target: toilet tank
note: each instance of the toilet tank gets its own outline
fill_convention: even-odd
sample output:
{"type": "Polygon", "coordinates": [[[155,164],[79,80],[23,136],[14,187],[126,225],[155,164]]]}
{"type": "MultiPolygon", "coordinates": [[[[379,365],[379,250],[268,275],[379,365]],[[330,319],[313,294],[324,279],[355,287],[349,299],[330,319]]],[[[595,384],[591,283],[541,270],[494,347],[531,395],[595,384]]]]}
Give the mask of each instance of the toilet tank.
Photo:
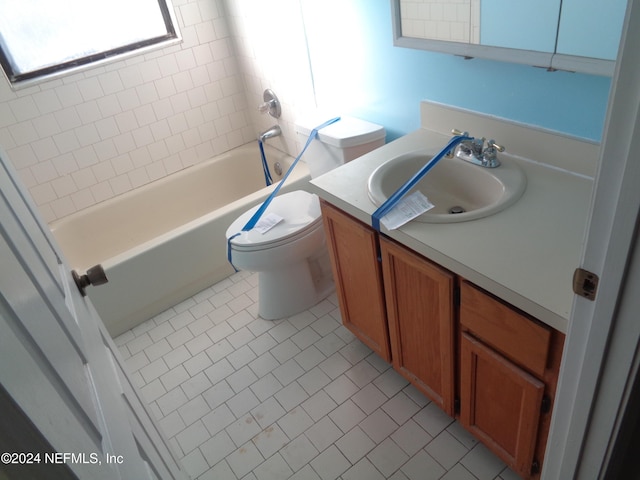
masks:
{"type": "MultiPolygon", "coordinates": [[[[342,117],[340,121],[334,123],[320,130],[316,139],[312,141],[302,158],[309,166],[311,177],[315,178],[345,163],[361,156],[385,144],[385,132],[384,127],[370,122],[350,117],[342,117]]],[[[305,145],[311,130],[330,118],[319,118],[302,119],[295,123],[298,142],[305,145]]]]}

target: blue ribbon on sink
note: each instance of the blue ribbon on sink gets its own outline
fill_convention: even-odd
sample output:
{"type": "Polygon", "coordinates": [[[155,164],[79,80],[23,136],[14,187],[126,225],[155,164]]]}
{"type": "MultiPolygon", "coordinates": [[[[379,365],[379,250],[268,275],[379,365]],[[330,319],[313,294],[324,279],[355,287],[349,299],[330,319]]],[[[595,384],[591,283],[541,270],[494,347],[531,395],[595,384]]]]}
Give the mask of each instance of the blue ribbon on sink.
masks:
{"type": "Polygon", "coordinates": [[[432,168],[446,155],[461,142],[467,140],[473,140],[474,137],[461,135],[454,136],[442,150],[441,152],[436,155],[431,159],[414,175],[389,197],[378,209],[373,212],[371,224],[376,231],[380,232],[380,219],[389,212],[408,191],[432,168]]]}

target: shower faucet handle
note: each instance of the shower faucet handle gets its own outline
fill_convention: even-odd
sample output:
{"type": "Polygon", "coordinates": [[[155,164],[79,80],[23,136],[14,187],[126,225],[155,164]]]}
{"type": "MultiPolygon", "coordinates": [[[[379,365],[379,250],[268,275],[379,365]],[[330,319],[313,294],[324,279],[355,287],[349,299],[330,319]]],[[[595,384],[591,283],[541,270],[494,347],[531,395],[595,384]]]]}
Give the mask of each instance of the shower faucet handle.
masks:
{"type": "Polygon", "coordinates": [[[263,114],[267,113],[275,118],[279,118],[281,115],[281,106],[279,101],[277,97],[274,92],[270,89],[266,89],[263,93],[263,102],[258,108],[259,112],[263,114]]]}

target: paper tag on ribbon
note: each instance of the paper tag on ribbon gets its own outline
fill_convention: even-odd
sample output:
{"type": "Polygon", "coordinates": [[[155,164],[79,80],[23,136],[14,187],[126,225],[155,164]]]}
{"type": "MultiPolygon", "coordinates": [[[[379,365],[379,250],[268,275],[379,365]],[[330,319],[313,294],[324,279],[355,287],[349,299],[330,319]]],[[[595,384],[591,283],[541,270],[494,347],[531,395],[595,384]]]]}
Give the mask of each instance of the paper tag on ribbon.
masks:
{"type": "Polygon", "coordinates": [[[416,191],[411,194],[403,198],[384,216],[380,220],[385,227],[390,230],[396,229],[425,212],[435,207],[420,191],[416,191]]]}
{"type": "Polygon", "coordinates": [[[274,213],[270,212],[269,214],[263,215],[255,226],[254,229],[263,234],[267,232],[283,220],[285,219],[274,213]]]}

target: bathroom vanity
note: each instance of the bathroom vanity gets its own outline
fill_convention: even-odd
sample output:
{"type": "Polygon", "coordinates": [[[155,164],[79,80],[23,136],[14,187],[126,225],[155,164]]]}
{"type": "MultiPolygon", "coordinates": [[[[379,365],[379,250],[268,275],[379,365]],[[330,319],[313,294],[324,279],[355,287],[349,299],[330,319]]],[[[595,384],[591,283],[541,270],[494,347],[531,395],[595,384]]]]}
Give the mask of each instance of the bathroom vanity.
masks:
{"type": "Polygon", "coordinates": [[[578,267],[582,236],[585,229],[598,145],[434,104],[422,103],[422,128],[311,182],[320,199],[343,322],[355,334],[450,416],[455,418],[523,478],[538,478],[544,456],[573,292],[571,281],[574,268],[578,267]],[[440,224],[411,221],[398,229],[378,232],[370,226],[375,205],[368,199],[367,179],[378,166],[407,152],[446,145],[450,128],[464,128],[474,135],[495,138],[515,154],[508,161],[517,163],[527,176],[527,189],[516,203],[493,215],[471,221],[440,224]]]}

